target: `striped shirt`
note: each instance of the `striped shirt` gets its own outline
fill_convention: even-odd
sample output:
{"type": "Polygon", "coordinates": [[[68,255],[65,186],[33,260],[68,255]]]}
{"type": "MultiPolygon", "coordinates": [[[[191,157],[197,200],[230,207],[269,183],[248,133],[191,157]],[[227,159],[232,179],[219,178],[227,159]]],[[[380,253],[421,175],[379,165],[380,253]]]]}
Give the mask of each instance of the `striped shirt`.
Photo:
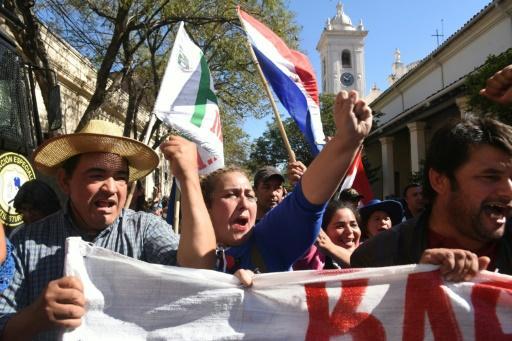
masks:
{"type": "MultiPolygon", "coordinates": [[[[64,246],[66,238],[80,236],[84,240],[133,258],[153,263],[168,265],[176,265],[176,260],[179,237],[173,232],[171,227],[161,218],[151,214],[124,209],[115,222],[94,236],[87,235],[80,231],[73,222],[66,205],[66,208],[35,223],[23,226],[16,230],[11,237],[11,242],[14,247],[13,254],[15,265],[15,274],[10,284],[0,297],[0,330],[2,330],[10,317],[36,300],[50,281],[63,277],[64,258],[65,254],[64,246]]],[[[55,340],[59,338],[60,330],[52,330],[38,335],[35,340],[55,340]]]]}

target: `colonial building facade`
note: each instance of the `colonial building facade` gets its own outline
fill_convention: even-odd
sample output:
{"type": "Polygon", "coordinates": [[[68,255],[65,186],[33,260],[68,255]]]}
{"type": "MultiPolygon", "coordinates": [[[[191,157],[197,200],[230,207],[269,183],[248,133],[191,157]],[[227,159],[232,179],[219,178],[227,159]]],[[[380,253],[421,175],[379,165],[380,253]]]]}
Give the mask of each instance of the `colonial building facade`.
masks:
{"type": "MultiPolygon", "coordinates": [[[[375,113],[381,114],[377,121],[377,125],[365,142],[365,153],[372,167],[379,167],[381,171],[379,179],[372,184],[375,195],[381,197],[400,195],[404,187],[411,179],[413,175],[421,170],[427,148],[432,134],[449,119],[463,116],[467,111],[467,99],[464,87],[466,77],[484,64],[489,54],[499,55],[512,47],[512,0],[494,0],[479,12],[435,50],[420,61],[406,67],[405,74],[398,50],[395,55],[394,74],[388,79],[391,84],[385,91],[371,100],[370,106],[375,113]]],[[[325,76],[322,72],[322,81],[330,85],[329,69],[325,76]]],[[[326,86],[323,91],[334,93],[337,88],[326,86]]],[[[329,45],[324,42],[326,29],[320,40],[319,46],[329,45]]],[[[339,56],[338,63],[342,63],[339,56]]],[[[319,52],[323,59],[324,54],[319,52]]]]}
{"type": "Polygon", "coordinates": [[[490,54],[499,55],[512,47],[512,0],[495,0],[479,12],[441,45],[395,82],[370,104],[373,111],[382,114],[376,128],[366,141],[366,154],[371,164],[381,166],[382,176],[373,186],[374,192],[383,197],[400,194],[413,175],[421,170],[427,148],[432,134],[449,119],[460,117],[467,113],[467,99],[464,87],[465,79],[469,74],[483,65],[490,54]]]}

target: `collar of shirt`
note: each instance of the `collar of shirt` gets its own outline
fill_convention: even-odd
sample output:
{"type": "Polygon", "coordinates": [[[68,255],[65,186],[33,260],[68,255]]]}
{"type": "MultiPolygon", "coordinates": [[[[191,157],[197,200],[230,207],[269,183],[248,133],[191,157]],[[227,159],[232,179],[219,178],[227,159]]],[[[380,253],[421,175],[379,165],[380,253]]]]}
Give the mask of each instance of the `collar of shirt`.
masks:
{"type": "Polygon", "coordinates": [[[69,228],[81,237],[85,241],[89,242],[93,242],[99,238],[101,238],[111,233],[113,226],[115,226],[121,222],[125,212],[125,209],[123,208],[119,217],[117,217],[115,221],[102,230],[95,234],[86,233],[79,228],[75,222],[73,212],[72,214],[69,198],[63,208],[63,212],[65,219],[67,219],[69,223],[69,228]]]}

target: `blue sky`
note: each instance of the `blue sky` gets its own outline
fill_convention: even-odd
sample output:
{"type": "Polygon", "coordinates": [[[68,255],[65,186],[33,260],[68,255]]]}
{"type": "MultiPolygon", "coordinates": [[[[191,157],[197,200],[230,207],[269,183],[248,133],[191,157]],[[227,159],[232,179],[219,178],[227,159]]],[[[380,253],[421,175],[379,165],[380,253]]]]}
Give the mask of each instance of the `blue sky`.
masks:
{"type": "MultiPolygon", "coordinates": [[[[396,48],[400,49],[402,62],[407,64],[423,58],[437,47],[436,37],[432,36],[438,30],[441,34],[441,19],[443,23],[444,40],[461,28],[469,19],[488,4],[490,0],[431,0],[427,1],[409,0],[348,0],[342,2],[345,12],[351,19],[353,24],[358,25],[360,18],[369,32],[365,42],[366,82],[368,90],[375,82],[381,90],[385,90],[387,86],[386,78],[390,74],[396,48]]],[[[303,27],[300,36],[300,50],[310,58],[317,75],[317,80],[321,83],[320,72],[320,61],[316,46],[327,18],[335,15],[337,0],[289,0],[288,8],[296,14],[296,22],[303,27]]],[[[248,119],[243,126],[253,139],[260,136],[266,127],[266,121],[272,118],[268,117],[262,120],[248,119]]],[[[286,115],[282,109],[282,116],[286,115]]]]}

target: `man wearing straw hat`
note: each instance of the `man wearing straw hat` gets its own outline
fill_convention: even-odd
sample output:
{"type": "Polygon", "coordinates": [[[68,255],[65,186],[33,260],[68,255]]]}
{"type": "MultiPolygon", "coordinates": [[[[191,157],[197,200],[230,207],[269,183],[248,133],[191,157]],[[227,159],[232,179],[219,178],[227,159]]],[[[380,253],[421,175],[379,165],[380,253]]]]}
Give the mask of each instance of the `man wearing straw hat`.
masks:
{"type": "Polygon", "coordinates": [[[12,238],[16,268],[13,280],[0,299],[0,328],[3,340],[24,339],[57,339],[57,335],[65,328],[73,328],[78,326],[85,311],[85,301],[80,280],[74,276],[63,277],[64,244],[67,237],[78,236],[92,243],[147,262],[203,268],[212,268],[214,263],[215,238],[210,219],[204,219],[208,214],[201,194],[197,171],[197,158],[195,145],[179,137],[172,137],[161,145],[161,149],[165,156],[172,161],[171,166],[174,174],[181,183],[183,212],[183,222],[181,239],[174,234],[171,227],[160,218],[150,214],[124,209],[127,193],[128,184],[149,174],[158,165],[158,157],[152,149],[136,140],[124,137],[118,127],[108,122],[92,119],[80,133],[64,135],[48,140],[34,152],[34,163],[38,170],[47,175],[55,175],[60,187],[69,198],[65,208],[42,220],[25,226],[15,232],[12,238]]]}

